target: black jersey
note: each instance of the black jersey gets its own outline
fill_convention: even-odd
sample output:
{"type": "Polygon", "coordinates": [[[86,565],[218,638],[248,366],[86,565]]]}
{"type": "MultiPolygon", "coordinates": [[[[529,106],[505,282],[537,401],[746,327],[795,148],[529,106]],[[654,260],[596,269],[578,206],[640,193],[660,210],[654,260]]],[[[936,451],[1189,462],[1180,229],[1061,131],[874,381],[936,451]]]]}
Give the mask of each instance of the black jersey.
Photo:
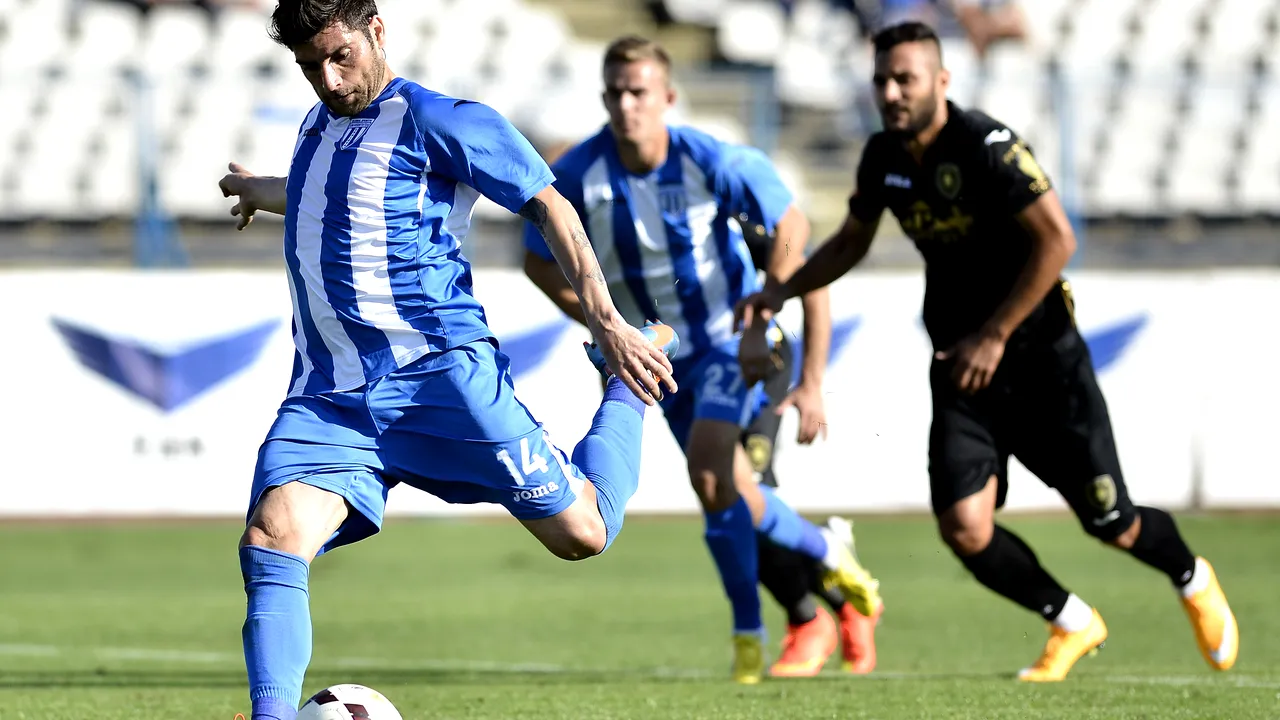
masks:
{"type": "MultiPolygon", "coordinates": [[[[1029,146],[1010,129],[979,111],[966,111],[948,102],[948,121],[917,164],[899,135],[883,132],[872,135],[865,148],[857,173],[857,186],[849,202],[850,213],[864,222],[875,222],[886,207],[891,210],[926,261],[926,290],[923,313],[925,325],[936,349],[943,349],[981,328],[1011,291],[1030,256],[1032,238],[1015,216],[1050,189],[1051,183],[1037,163],[1029,146]]],[[[1009,340],[1014,349],[1028,341],[1057,339],[1070,323],[1069,301],[1060,285],[1028,317],[1009,340]]]]}

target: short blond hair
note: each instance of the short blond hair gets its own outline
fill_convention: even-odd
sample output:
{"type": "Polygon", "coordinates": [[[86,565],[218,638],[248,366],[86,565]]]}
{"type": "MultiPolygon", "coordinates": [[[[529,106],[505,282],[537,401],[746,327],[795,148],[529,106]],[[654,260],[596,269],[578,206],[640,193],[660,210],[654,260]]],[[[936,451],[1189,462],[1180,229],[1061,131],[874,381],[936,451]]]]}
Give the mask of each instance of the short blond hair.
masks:
{"type": "Polygon", "coordinates": [[[661,66],[669,79],[671,68],[670,56],[657,42],[635,35],[629,35],[617,39],[610,43],[605,52],[603,64],[603,69],[607,70],[610,66],[648,60],[654,61],[661,66]]]}

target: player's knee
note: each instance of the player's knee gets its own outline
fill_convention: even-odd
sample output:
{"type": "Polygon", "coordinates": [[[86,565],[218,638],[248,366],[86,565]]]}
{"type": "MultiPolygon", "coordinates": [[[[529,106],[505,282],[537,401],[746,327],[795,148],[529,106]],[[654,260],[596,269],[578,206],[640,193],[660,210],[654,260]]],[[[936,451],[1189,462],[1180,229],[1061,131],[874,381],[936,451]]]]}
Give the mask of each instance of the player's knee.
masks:
{"type": "Polygon", "coordinates": [[[731,473],[719,473],[709,468],[697,468],[691,465],[689,471],[694,490],[704,510],[708,512],[716,512],[728,509],[737,502],[739,495],[731,473]]]}
{"type": "Polygon", "coordinates": [[[573,561],[583,560],[598,555],[603,552],[607,539],[607,532],[602,521],[597,522],[582,522],[569,527],[566,532],[545,543],[546,547],[557,557],[564,560],[573,561]]]}
{"type": "Polygon", "coordinates": [[[277,538],[271,537],[264,528],[251,524],[245,529],[240,538],[238,546],[241,548],[251,546],[269,548],[273,548],[277,538]]]}
{"type": "Polygon", "coordinates": [[[939,520],[939,533],[945,544],[957,555],[961,557],[968,557],[979,554],[990,544],[994,530],[993,524],[988,523],[974,522],[970,523],[953,520],[949,521],[939,520]]]}
{"type": "Polygon", "coordinates": [[[1122,519],[1113,524],[1105,525],[1101,527],[1093,526],[1091,522],[1085,524],[1086,531],[1108,545],[1127,551],[1133,548],[1141,531],[1140,519],[1136,514],[1131,516],[1125,529],[1116,534],[1117,529],[1114,525],[1124,526],[1124,520],[1122,519]]]}

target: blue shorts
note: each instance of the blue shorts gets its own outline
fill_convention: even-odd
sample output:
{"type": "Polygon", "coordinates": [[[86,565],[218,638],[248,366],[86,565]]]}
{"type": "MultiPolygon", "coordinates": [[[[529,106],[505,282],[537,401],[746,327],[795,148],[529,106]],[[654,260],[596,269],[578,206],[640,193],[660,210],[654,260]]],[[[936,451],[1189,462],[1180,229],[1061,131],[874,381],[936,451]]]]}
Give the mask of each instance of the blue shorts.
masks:
{"type": "Polygon", "coordinates": [[[290,397],[283,403],[260,451],[254,476],[248,518],[265,490],[296,480],[341,495],[354,510],[321,552],[374,535],[381,527],[388,490],[402,482],[453,504],[495,503],[505,506],[518,520],[552,517],[572,505],[582,487],[582,476],[563,453],[549,442],[542,427],[516,398],[506,356],[491,341],[482,340],[430,355],[352,391],[290,397]]]}
{"type": "Polygon", "coordinates": [[[673,377],[680,388],[680,392],[666,395],[660,403],[669,427],[682,450],[686,450],[689,434],[694,421],[702,419],[725,421],[745,428],[757,410],[763,384],[748,386],[743,381],[737,356],[737,341],[732,341],[712,350],[698,353],[673,361],[673,377]]]}

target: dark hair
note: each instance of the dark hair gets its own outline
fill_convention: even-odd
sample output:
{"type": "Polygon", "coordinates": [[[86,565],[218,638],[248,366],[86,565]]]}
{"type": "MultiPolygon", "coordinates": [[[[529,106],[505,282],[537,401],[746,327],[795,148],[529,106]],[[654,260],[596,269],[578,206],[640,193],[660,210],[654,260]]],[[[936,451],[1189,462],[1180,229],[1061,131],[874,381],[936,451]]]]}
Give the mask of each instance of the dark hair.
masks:
{"type": "Polygon", "coordinates": [[[916,21],[908,21],[898,24],[889,26],[877,32],[873,38],[874,49],[877,54],[886,52],[901,44],[913,42],[930,42],[941,51],[941,46],[938,35],[929,25],[916,21]]]}
{"type": "Polygon", "coordinates": [[[272,14],[268,33],[273,41],[286,47],[293,47],[307,42],[334,22],[338,22],[350,29],[358,29],[368,34],[368,23],[378,12],[375,0],[280,0],[272,14]]]}

